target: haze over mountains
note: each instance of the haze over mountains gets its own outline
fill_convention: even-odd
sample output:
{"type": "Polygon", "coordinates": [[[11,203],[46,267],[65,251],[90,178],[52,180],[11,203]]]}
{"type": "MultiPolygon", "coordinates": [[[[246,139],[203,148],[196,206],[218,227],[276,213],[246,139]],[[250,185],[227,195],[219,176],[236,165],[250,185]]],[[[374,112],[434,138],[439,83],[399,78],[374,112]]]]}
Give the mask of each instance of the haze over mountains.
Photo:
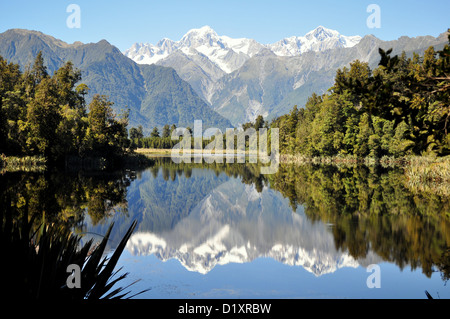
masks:
{"type": "Polygon", "coordinates": [[[18,63],[23,68],[31,64],[39,51],[43,52],[44,61],[50,74],[70,59],[82,72],[82,81],[91,88],[88,102],[94,93],[108,95],[115,104],[115,111],[121,114],[127,107],[130,112],[130,127],[142,125],[147,135],[155,125],[160,128],[167,123],[185,127],[193,125],[195,119],[203,120],[203,127],[217,127],[221,129],[237,127],[262,115],[268,120],[287,113],[296,105],[303,107],[309,96],[314,92],[321,94],[333,85],[336,70],[357,59],[368,62],[373,69],[379,62],[378,48],[388,49],[393,47],[393,55],[404,52],[411,57],[413,52],[420,54],[431,45],[440,50],[448,40],[444,32],[438,37],[424,36],[414,38],[402,37],[393,41],[383,41],[371,35],[363,37],[342,35],[338,32],[321,26],[303,36],[288,37],[272,44],[262,44],[252,39],[244,38],[235,39],[223,35],[219,36],[212,28],[207,26],[189,31],[178,41],[163,39],[155,45],[136,43],[123,53],[106,40],[85,44],[78,42],[69,44],[37,31],[13,29],[0,34],[0,55],[10,62],[18,63]]]}
{"type": "Polygon", "coordinates": [[[438,37],[426,36],[414,38],[403,37],[394,41],[383,41],[371,35],[363,37],[357,36],[345,36],[336,31],[320,26],[303,36],[292,36],[271,44],[264,45],[254,40],[245,38],[233,39],[226,36],[220,36],[208,26],[188,31],[178,42],[165,38],[155,45],[144,43],[136,43],[123,53],[139,64],[156,64],[174,68],[181,78],[189,82],[195,91],[217,112],[227,118],[236,126],[255,119],[260,114],[269,119],[289,112],[294,105],[303,106],[309,96],[314,92],[320,94],[325,92],[333,83],[336,70],[347,65],[355,59],[370,63],[373,69],[379,61],[378,48],[388,49],[393,47],[393,54],[401,54],[403,50],[409,55],[415,52],[420,54],[430,46],[443,47],[447,40],[445,33],[438,37]]]}

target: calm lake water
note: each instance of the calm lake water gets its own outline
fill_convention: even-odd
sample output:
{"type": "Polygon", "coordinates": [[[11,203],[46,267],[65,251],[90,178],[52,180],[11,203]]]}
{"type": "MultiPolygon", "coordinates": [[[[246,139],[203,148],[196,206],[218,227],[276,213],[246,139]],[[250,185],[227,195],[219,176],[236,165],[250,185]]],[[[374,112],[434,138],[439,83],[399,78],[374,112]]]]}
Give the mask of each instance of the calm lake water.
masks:
{"type": "Polygon", "coordinates": [[[46,218],[69,225],[86,240],[101,237],[112,222],[114,226],[109,248],[113,250],[133,220],[138,220],[138,225],[119,261],[123,272],[129,272],[128,278],[120,283],[121,287],[139,279],[130,289],[135,292],[152,288],[137,298],[426,298],[425,289],[436,298],[450,298],[450,289],[446,284],[449,277],[449,255],[450,237],[449,196],[441,190],[408,187],[401,173],[393,169],[358,167],[346,168],[314,166],[297,167],[282,165],[278,173],[272,176],[260,175],[258,165],[231,164],[227,165],[175,164],[169,159],[158,158],[155,165],[143,170],[111,173],[5,174],[2,178],[2,191],[17,194],[17,202],[21,197],[29,199],[36,211],[46,208],[46,218]],[[51,213],[52,207],[57,207],[59,212],[51,213]]]}

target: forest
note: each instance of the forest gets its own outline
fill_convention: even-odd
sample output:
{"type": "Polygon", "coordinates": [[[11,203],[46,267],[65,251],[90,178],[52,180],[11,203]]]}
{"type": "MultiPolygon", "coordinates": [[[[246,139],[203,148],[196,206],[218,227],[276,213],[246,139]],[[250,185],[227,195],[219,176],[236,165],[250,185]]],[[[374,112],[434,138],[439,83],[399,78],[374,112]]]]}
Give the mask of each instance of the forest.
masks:
{"type": "MultiPolygon", "coordinates": [[[[441,51],[435,51],[434,47],[429,47],[422,56],[415,54],[408,58],[404,52],[401,56],[391,56],[391,50],[385,51],[379,48],[380,60],[377,68],[371,70],[368,63],[355,60],[349,66],[337,70],[334,84],[326,93],[319,95],[314,93],[309,98],[304,108],[294,106],[291,112],[267,122],[262,116],[258,116],[255,121],[242,124],[242,130],[249,128],[279,128],[280,138],[280,153],[310,157],[338,157],[360,159],[396,159],[408,156],[443,157],[450,155],[450,47],[448,43],[441,51]]],[[[179,141],[172,141],[170,137],[176,126],[165,124],[161,134],[156,126],[148,137],[143,137],[142,128],[131,128],[130,135],[132,148],[144,148],[171,149],[179,141]]]]}
{"type": "Polygon", "coordinates": [[[81,72],[75,68],[71,62],[67,62],[52,75],[48,74],[41,52],[36,57],[33,66],[26,67],[22,72],[18,64],[9,63],[0,56],[0,153],[10,156],[22,157],[27,156],[42,156],[48,163],[57,164],[63,162],[69,155],[81,158],[90,157],[101,157],[107,159],[117,158],[126,154],[130,143],[127,130],[128,120],[128,114],[115,115],[111,107],[113,103],[105,96],[96,94],[87,106],[85,97],[90,89],[84,84],[77,84],[81,79],[81,72]]]}
{"type": "Polygon", "coordinates": [[[334,85],[323,95],[314,94],[310,96],[304,108],[293,107],[290,113],[282,116],[271,122],[270,126],[280,129],[280,148],[282,154],[301,154],[307,156],[344,156],[381,158],[385,156],[397,158],[410,155],[427,156],[445,156],[450,154],[450,47],[448,43],[441,51],[435,51],[433,47],[429,47],[422,57],[416,54],[408,58],[404,53],[400,56],[391,56],[391,50],[385,51],[379,48],[380,58],[378,67],[371,71],[367,63],[356,60],[351,63],[349,68],[345,67],[336,72],[334,85]]]}
{"type": "MultiPolygon", "coordinates": [[[[428,48],[422,57],[416,54],[408,58],[404,52],[401,56],[391,56],[391,51],[379,49],[380,59],[378,67],[371,70],[368,63],[355,60],[349,66],[337,70],[334,85],[324,94],[310,96],[304,108],[293,107],[291,112],[267,122],[260,115],[255,121],[242,124],[242,130],[251,127],[257,129],[262,127],[279,128],[280,136],[280,153],[313,157],[327,157],[340,156],[358,158],[400,158],[406,156],[425,156],[442,157],[450,154],[449,120],[450,116],[450,47],[448,43],[441,51],[435,51],[433,47],[428,48]]],[[[114,158],[119,157],[137,148],[171,149],[178,141],[171,139],[171,133],[177,126],[166,124],[160,133],[156,126],[148,137],[144,137],[142,127],[127,129],[128,114],[115,115],[112,109],[113,103],[106,96],[96,95],[87,106],[85,98],[90,89],[84,84],[77,84],[81,79],[81,72],[75,69],[69,60],[50,77],[44,64],[40,51],[33,64],[21,71],[18,65],[8,62],[0,57],[0,71],[2,75],[0,86],[0,153],[10,156],[42,156],[50,162],[61,162],[69,156],[114,158]]]]}

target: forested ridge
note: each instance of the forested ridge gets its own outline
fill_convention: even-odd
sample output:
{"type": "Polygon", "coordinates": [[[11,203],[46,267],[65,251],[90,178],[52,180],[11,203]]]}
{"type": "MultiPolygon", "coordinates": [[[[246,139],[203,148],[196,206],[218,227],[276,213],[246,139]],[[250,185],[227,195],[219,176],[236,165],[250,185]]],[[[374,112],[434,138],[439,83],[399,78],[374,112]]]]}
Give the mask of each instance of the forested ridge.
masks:
{"type": "Polygon", "coordinates": [[[294,107],[291,112],[272,121],[271,127],[280,129],[280,150],[282,154],[301,154],[307,156],[347,156],[380,158],[384,156],[397,157],[412,155],[421,155],[444,156],[450,154],[450,47],[448,43],[441,51],[435,51],[433,47],[428,48],[422,56],[416,55],[407,59],[405,52],[399,56],[391,56],[391,51],[379,49],[380,59],[379,66],[372,71],[367,63],[356,60],[351,63],[349,68],[345,67],[337,71],[334,84],[326,94],[310,96],[304,108],[294,107]]]}
{"type": "MultiPolygon", "coordinates": [[[[428,48],[422,57],[416,54],[407,58],[405,53],[399,56],[391,56],[391,51],[379,49],[380,59],[378,67],[372,70],[368,63],[355,60],[347,67],[337,70],[334,85],[323,95],[312,94],[303,108],[294,107],[291,112],[275,119],[270,124],[270,128],[280,128],[280,153],[285,154],[300,154],[306,156],[347,156],[361,158],[401,157],[411,155],[445,156],[450,154],[449,120],[450,116],[450,47],[448,43],[441,51],[435,51],[433,47],[428,48]]],[[[11,63],[0,57],[0,116],[0,153],[19,156],[40,155],[51,161],[60,161],[69,155],[80,157],[91,156],[101,156],[107,158],[124,155],[130,148],[139,147],[170,148],[177,142],[170,140],[170,133],[177,127],[166,125],[161,135],[156,128],[148,138],[144,138],[142,128],[131,128],[129,140],[127,131],[128,117],[126,113],[119,117],[113,113],[112,104],[106,96],[96,95],[88,106],[85,99],[90,89],[81,82],[81,73],[69,61],[49,76],[40,52],[32,65],[21,72],[19,65],[11,63]]],[[[257,124],[245,123],[242,128],[263,126],[257,124]]]]}
{"type": "Polygon", "coordinates": [[[0,56],[0,152],[9,156],[42,156],[52,163],[62,162],[68,156],[74,156],[82,158],[99,156],[108,159],[121,156],[126,153],[130,143],[127,132],[128,114],[124,113],[120,117],[116,115],[111,107],[113,103],[105,95],[95,95],[90,104],[86,105],[85,97],[90,89],[83,83],[77,85],[81,80],[81,74],[69,60],[52,75],[48,74],[41,52],[39,52],[32,66],[21,72],[19,64],[9,63],[0,56]]]}

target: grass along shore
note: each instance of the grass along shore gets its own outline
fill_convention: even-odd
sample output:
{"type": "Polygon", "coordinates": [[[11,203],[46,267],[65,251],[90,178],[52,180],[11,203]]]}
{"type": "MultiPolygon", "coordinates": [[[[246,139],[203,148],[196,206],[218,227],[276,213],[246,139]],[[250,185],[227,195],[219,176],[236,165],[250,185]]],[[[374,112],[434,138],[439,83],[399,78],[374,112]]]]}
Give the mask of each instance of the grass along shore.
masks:
{"type": "MultiPolygon", "coordinates": [[[[398,158],[391,157],[373,158],[368,157],[364,158],[358,158],[351,156],[315,157],[311,157],[300,155],[282,154],[280,157],[280,164],[286,164],[305,165],[309,164],[324,165],[349,166],[362,165],[371,166],[380,165],[383,167],[395,167],[403,169],[409,184],[417,188],[438,184],[445,185],[446,188],[450,188],[450,156],[441,157],[423,156],[410,156],[398,158]]],[[[45,171],[47,167],[47,162],[44,156],[29,156],[21,157],[7,156],[0,154],[0,169],[1,173],[18,171],[33,172],[45,171]]],[[[148,157],[155,156],[170,156],[173,149],[155,149],[137,148],[134,153],[126,157],[125,162],[125,166],[143,166],[151,164],[148,157]]],[[[211,150],[211,154],[235,154],[256,155],[256,152],[229,150],[211,150]]],[[[205,154],[208,150],[192,150],[192,152],[205,154]]]]}
{"type": "Polygon", "coordinates": [[[358,165],[364,165],[371,166],[380,165],[384,167],[396,167],[405,169],[405,174],[411,179],[423,181],[444,182],[450,182],[450,156],[441,157],[425,156],[409,156],[397,158],[393,157],[371,158],[373,157],[360,158],[349,156],[317,157],[310,157],[302,155],[294,155],[282,154],[280,157],[280,163],[301,165],[310,164],[323,164],[349,166],[358,165]]]}
{"type": "Polygon", "coordinates": [[[450,196],[450,156],[441,157],[423,156],[410,156],[398,158],[391,157],[373,158],[358,158],[351,156],[317,157],[309,157],[301,155],[290,155],[284,154],[280,156],[280,163],[298,165],[306,165],[310,164],[323,165],[350,166],[362,165],[371,166],[379,165],[385,168],[398,168],[403,170],[405,178],[405,184],[410,190],[415,191],[450,196]]]}

